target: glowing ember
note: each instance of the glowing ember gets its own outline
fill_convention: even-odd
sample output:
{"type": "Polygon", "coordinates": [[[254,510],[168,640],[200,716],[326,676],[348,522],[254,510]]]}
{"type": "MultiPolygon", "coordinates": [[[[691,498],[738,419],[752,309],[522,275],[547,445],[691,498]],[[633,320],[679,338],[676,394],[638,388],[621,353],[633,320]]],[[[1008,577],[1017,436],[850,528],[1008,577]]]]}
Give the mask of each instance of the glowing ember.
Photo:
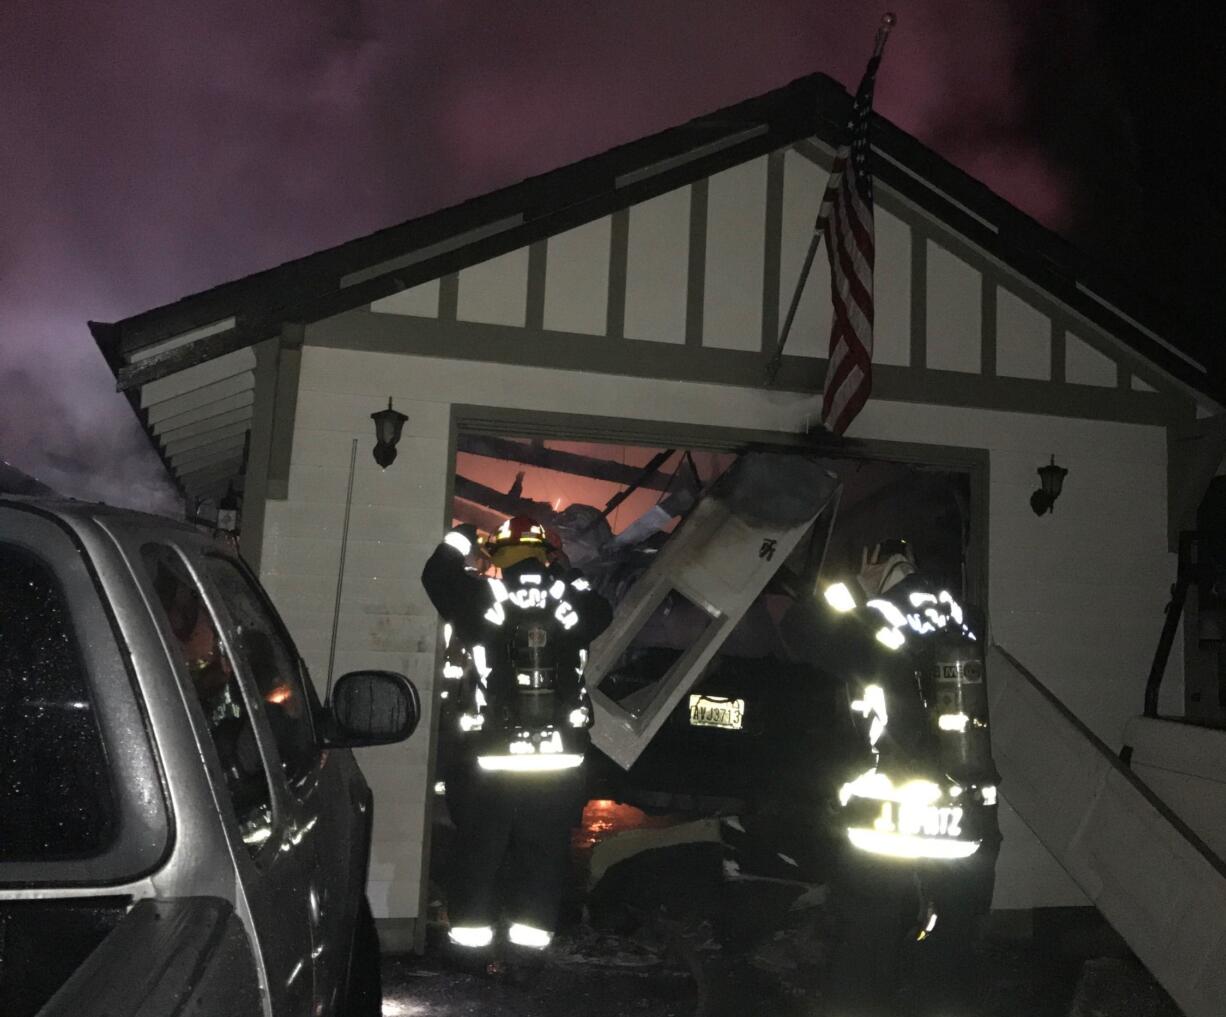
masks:
{"type": "Polygon", "coordinates": [[[589,851],[598,843],[617,833],[628,830],[646,828],[663,828],[674,824],[677,820],[670,816],[652,816],[630,805],[606,799],[596,799],[588,802],[584,810],[581,825],[572,835],[572,846],[577,851],[584,852],[589,851]]]}

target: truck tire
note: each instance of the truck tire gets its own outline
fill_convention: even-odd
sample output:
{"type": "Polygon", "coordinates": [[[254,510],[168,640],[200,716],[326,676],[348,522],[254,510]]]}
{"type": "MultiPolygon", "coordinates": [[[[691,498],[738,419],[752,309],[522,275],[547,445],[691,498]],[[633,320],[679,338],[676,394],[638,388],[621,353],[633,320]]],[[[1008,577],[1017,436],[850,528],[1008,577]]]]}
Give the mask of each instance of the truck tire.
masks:
{"type": "Polygon", "coordinates": [[[355,926],[346,997],[346,1004],[342,1012],[347,1017],[382,1017],[382,1005],[381,958],[377,931],[372,916],[368,899],[363,895],[359,903],[355,926]]]}

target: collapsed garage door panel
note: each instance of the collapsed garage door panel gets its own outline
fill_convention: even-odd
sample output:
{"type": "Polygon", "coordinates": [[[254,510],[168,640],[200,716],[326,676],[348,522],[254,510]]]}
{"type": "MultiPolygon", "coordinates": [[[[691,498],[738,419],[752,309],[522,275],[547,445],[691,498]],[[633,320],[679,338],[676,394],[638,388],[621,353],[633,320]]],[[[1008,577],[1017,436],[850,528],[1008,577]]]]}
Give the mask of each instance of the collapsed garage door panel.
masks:
{"type": "Polygon", "coordinates": [[[605,753],[628,770],[685,694],[697,683],[722,644],[823,510],[834,500],[839,489],[837,478],[810,461],[795,459],[790,465],[775,459],[775,469],[750,470],[762,458],[752,454],[742,458],[713,491],[705,495],[629,593],[618,603],[611,628],[592,645],[586,676],[597,712],[593,740],[605,753]],[[707,619],[698,636],[661,678],[636,694],[634,700],[615,701],[601,689],[601,683],[669,597],[678,595],[702,610],[707,619]],[[789,494],[795,502],[792,512],[773,512],[789,494]]]}

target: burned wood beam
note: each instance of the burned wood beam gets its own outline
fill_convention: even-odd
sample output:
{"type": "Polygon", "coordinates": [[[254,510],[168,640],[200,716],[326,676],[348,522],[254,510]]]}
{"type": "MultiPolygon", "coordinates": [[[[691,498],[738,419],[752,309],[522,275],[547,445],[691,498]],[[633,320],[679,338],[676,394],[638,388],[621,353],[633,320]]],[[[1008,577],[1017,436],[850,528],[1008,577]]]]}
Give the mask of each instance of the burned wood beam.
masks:
{"type": "Polygon", "coordinates": [[[601,480],[624,486],[639,482],[638,486],[662,491],[667,489],[670,477],[658,474],[639,481],[644,468],[587,456],[548,449],[536,443],[528,444],[491,436],[470,434],[457,436],[457,450],[471,454],[500,459],[601,480]]]}
{"type": "Polygon", "coordinates": [[[627,487],[613,495],[602,512],[602,516],[606,517],[618,507],[623,501],[640,488],[651,486],[649,482],[660,477],[659,472],[664,462],[674,454],[675,449],[670,448],[657,453],[646,466],[641,469],[627,487]]]}
{"type": "Polygon", "coordinates": [[[552,520],[556,514],[549,503],[507,494],[481,484],[457,473],[454,482],[454,496],[498,512],[504,517],[519,515],[528,515],[540,521],[552,520]]]}

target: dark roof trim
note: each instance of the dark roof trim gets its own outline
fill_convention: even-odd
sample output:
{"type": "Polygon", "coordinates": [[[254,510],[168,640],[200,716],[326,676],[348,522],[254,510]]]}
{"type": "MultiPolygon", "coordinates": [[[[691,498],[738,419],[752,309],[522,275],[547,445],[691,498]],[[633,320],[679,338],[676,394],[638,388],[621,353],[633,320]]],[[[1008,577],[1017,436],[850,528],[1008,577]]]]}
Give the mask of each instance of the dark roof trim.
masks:
{"type": "MultiPolygon", "coordinates": [[[[851,102],[838,82],[816,73],[764,95],[511,186],[111,324],[90,322],[91,331],[124,391],[271,337],[287,322],[312,323],[536,242],[743,162],[815,136],[835,139],[851,102]],[[130,353],[234,316],[233,327],[129,364],[130,353]]],[[[1128,320],[1158,323],[1155,333],[1180,334],[1155,308],[1142,306],[1135,292],[1097,276],[1068,244],[892,124],[878,117],[875,122],[876,173],[881,181],[1006,264],[1194,390],[1222,399],[1221,386],[1196,364],[1128,320]]]]}

